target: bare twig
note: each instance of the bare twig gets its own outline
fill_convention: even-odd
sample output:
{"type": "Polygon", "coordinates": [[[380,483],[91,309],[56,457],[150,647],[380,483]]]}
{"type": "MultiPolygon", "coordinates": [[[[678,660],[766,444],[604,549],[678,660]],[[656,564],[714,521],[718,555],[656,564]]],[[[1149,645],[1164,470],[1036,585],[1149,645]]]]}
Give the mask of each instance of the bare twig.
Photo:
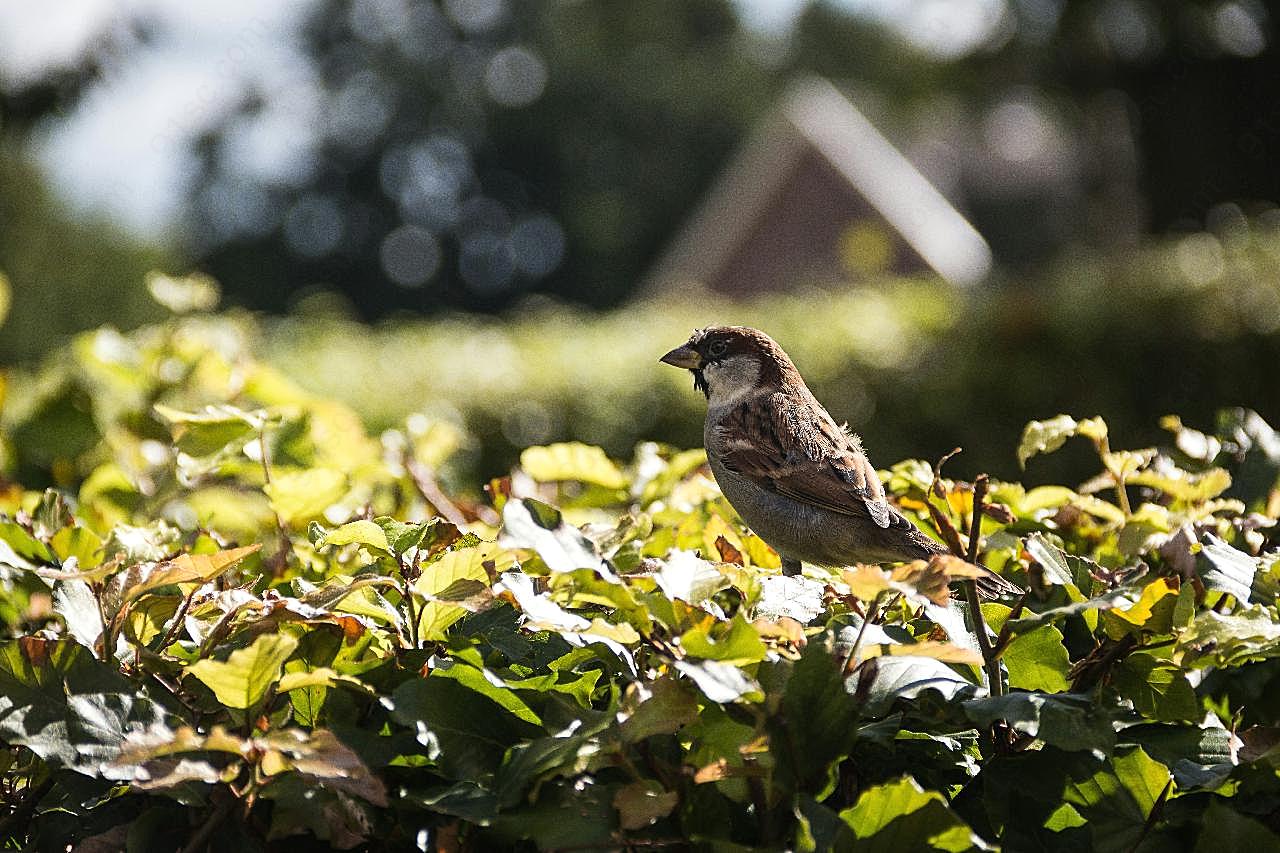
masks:
{"type": "Polygon", "coordinates": [[[158,649],[162,650],[165,649],[172,643],[188,612],[194,596],[201,587],[197,584],[184,599],[169,628],[162,639],[158,649]]]}
{"type": "Polygon", "coordinates": [[[1153,805],[1151,810],[1138,837],[1129,849],[1129,853],[1136,853],[1151,830],[1159,820],[1162,814],[1164,806],[1171,791],[1173,780],[1171,777],[1166,783],[1161,793],[1153,805]]]}
{"type": "Polygon", "coordinates": [[[457,527],[462,527],[467,524],[467,520],[460,510],[441,490],[430,469],[417,460],[411,453],[407,453],[404,461],[405,467],[420,494],[435,510],[438,514],[457,527]]]}
{"type": "MultiPolygon", "coordinates": [[[[280,546],[276,554],[264,562],[270,568],[273,577],[278,577],[282,574],[291,546],[291,540],[286,526],[278,511],[272,508],[280,538],[280,546]]],[[[264,485],[269,486],[272,482],[268,445],[266,431],[266,419],[264,419],[259,429],[260,460],[264,477],[264,485]]]]}
{"type": "Polygon", "coordinates": [[[989,477],[986,473],[978,475],[973,484],[973,506],[970,526],[967,559],[970,563],[977,564],[981,537],[981,521],[983,514],[982,509],[989,486],[989,477]]]}
{"type": "Polygon", "coordinates": [[[1025,607],[1026,600],[1030,593],[1028,588],[1022,595],[1006,619],[993,646],[993,653],[998,659],[1012,640],[1011,626],[1014,621],[1020,617],[1025,607]]]}
{"type": "Polygon", "coordinates": [[[213,834],[227,817],[236,801],[234,797],[227,795],[211,812],[198,829],[193,833],[188,842],[182,849],[181,853],[199,853],[203,850],[207,850],[213,834]]]}
{"type": "MultiPolygon", "coordinates": [[[[993,646],[988,636],[988,630],[982,613],[975,579],[965,579],[961,584],[971,616],[974,630],[983,659],[989,687],[992,696],[1004,695],[1004,687],[998,658],[994,653],[993,646]]],[[[973,488],[973,500],[974,510],[972,514],[969,536],[969,546],[966,558],[971,563],[976,564],[980,545],[981,507],[985,498],[989,483],[987,475],[983,474],[976,478],[973,488]]]]}
{"type": "Polygon", "coordinates": [[[410,638],[412,647],[416,649],[420,647],[419,630],[419,618],[415,609],[413,583],[405,578],[404,588],[400,591],[406,605],[407,613],[410,625],[410,638]]]}
{"type": "Polygon", "coordinates": [[[846,677],[851,674],[856,656],[861,644],[868,624],[872,621],[884,592],[882,589],[875,597],[868,607],[865,615],[842,667],[842,676],[846,677]]]}
{"type": "Polygon", "coordinates": [[[941,479],[941,471],[944,464],[952,457],[961,452],[961,448],[956,447],[939,459],[933,469],[933,479],[925,496],[925,502],[935,528],[953,554],[963,557],[965,552],[960,541],[959,535],[949,518],[934,504],[932,498],[935,496],[945,501],[947,497],[947,490],[943,487],[941,479]]]}

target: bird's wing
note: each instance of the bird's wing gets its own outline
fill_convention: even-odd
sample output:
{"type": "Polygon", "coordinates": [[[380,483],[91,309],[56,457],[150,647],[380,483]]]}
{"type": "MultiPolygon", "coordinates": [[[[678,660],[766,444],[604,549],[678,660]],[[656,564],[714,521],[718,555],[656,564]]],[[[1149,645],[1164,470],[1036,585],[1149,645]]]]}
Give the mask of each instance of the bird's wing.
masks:
{"type": "Polygon", "coordinates": [[[753,481],[762,487],[811,505],[847,515],[868,516],[880,527],[889,528],[893,516],[877,474],[854,436],[839,427],[821,410],[811,405],[803,405],[780,392],[767,397],[745,402],[731,415],[736,421],[731,432],[738,437],[725,443],[723,462],[725,467],[753,481]]]}

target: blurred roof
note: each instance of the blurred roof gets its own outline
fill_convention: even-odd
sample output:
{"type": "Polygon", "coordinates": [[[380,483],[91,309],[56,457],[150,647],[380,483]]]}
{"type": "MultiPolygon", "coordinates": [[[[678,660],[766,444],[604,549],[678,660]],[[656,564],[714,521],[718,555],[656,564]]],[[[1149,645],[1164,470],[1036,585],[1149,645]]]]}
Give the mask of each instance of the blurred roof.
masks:
{"type": "MultiPolygon", "coordinates": [[[[804,178],[807,163],[817,156],[842,185],[879,216],[925,266],[956,286],[966,286],[984,278],[992,267],[992,255],[986,240],[868,119],[826,79],[808,78],[795,84],[738,152],[655,267],[649,283],[657,288],[690,281],[713,283],[738,263],[765,219],[779,219],[775,207],[793,202],[797,192],[812,194],[808,200],[839,215],[849,209],[819,196],[835,191],[831,184],[815,186],[804,178]]],[[[778,281],[776,287],[787,287],[791,282],[778,281]]]]}

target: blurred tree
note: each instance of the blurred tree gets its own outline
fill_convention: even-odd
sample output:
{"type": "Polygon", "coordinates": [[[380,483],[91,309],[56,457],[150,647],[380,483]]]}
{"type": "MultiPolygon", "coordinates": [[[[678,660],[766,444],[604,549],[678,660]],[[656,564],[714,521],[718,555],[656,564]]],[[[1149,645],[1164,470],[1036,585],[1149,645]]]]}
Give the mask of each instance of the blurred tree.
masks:
{"type": "Polygon", "coordinates": [[[0,276],[8,277],[10,303],[7,319],[0,311],[0,364],[31,360],[65,342],[72,333],[107,323],[126,329],[162,314],[145,289],[144,274],[173,260],[170,253],[157,247],[143,245],[106,222],[72,214],[50,191],[42,174],[27,154],[25,147],[33,129],[71,110],[101,73],[101,58],[113,50],[117,40],[141,37],[130,18],[119,19],[124,32],[102,34],[74,64],[49,68],[42,76],[0,88],[0,276]]]}
{"type": "Polygon", "coordinates": [[[573,3],[452,0],[439,4],[330,0],[319,5],[305,30],[305,47],[319,78],[323,130],[311,146],[301,140],[292,178],[254,178],[236,158],[235,138],[272,109],[267,96],[255,96],[204,140],[190,233],[200,262],[224,283],[229,299],[279,311],[299,292],[318,284],[346,293],[363,317],[446,306],[495,310],[525,291],[544,291],[599,306],[622,300],[670,231],[688,211],[749,120],[770,102],[774,75],[753,60],[728,0],[573,3]]]}
{"type": "Polygon", "coordinates": [[[0,153],[0,273],[9,278],[11,303],[7,319],[0,316],[0,364],[27,361],[65,342],[72,333],[105,324],[127,329],[163,315],[159,307],[149,296],[144,285],[145,272],[165,265],[170,259],[159,249],[141,246],[104,222],[89,221],[70,215],[50,194],[37,168],[11,153],[0,153]]]}

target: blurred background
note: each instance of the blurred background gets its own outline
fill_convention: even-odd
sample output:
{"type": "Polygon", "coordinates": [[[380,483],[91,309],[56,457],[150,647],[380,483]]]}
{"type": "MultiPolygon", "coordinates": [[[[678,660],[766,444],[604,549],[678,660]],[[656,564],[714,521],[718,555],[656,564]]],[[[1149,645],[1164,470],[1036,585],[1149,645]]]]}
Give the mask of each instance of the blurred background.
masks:
{"type": "MultiPolygon", "coordinates": [[[[0,360],[9,468],[31,481],[68,479],[92,464],[74,429],[30,451],[72,412],[101,422],[103,381],[69,340],[104,325],[126,332],[167,320],[175,306],[147,272],[207,273],[222,291],[206,334],[273,366],[300,389],[347,403],[373,432],[405,422],[449,424],[459,449],[454,477],[495,476],[528,444],[579,438],[626,457],[640,438],[700,444],[702,400],[655,358],[703,324],[748,323],[765,328],[786,347],[831,411],[863,434],[878,464],[965,447],[951,470],[1017,475],[1012,449],[1025,421],[1065,412],[1106,417],[1118,447],[1156,442],[1164,413],[1207,428],[1220,407],[1243,406],[1280,421],[1280,56],[1275,8],[1255,0],[302,0],[284,3],[63,0],[56,4],[0,3],[0,360]]],[[[1084,452],[1035,463],[1030,479],[1089,475],[1084,452]]],[[[100,333],[81,338],[105,364],[111,357],[100,333]]],[[[201,298],[176,310],[209,312],[215,302],[201,298]]]]}

